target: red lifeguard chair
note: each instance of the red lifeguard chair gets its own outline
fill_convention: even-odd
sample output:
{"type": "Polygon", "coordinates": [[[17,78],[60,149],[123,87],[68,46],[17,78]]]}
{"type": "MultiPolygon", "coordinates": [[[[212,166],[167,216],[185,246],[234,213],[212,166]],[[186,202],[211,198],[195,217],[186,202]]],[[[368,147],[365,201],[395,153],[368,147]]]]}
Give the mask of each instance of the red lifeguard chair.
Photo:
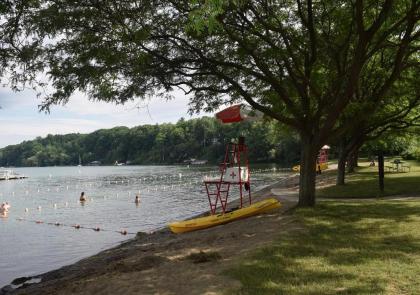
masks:
{"type": "Polygon", "coordinates": [[[328,153],[330,148],[328,145],[324,145],[320,150],[318,155],[317,162],[317,170],[321,171],[327,169],[328,167],[328,153]]]}
{"type": "Polygon", "coordinates": [[[211,214],[215,214],[219,203],[223,214],[226,212],[227,200],[229,196],[230,189],[234,186],[238,186],[240,201],[240,208],[242,208],[244,202],[244,198],[247,193],[248,196],[249,204],[251,204],[251,196],[250,173],[248,155],[248,149],[244,142],[244,137],[240,137],[237,143],[231,143],[226,146],[224,161],[219,167],[221,173],[220,178],[214,179],[205,179],[204,182],[209,202],[211,214]]]}
{"type": "MultiPolygon", "coordinates": [[[[245,143],[244,137],[240,137],[236,143],[229,143],[226,147],[224,162],[220,164],[220,169],[221,175],[216,179],[205,179],[204,182],[209,201],[211,214],[216,214],[217,207],[219,203],[223,214],[226,212],[227,201],[230,191],[233,186],[238,186],[240,201],[240,208],[242,208],[244,203],[244,198],[247,191],[249,203],[251,205],[251,196],[250,173],[248,155],[248,149],[245,143]]],[[[252,121],[262,118],[263,114],[256,110],[252,110],[250,107],[243,104],[237,104],[229,107],[215,114],[216,118],[223,123],[232,123],[244,121],[252,121]]]]}

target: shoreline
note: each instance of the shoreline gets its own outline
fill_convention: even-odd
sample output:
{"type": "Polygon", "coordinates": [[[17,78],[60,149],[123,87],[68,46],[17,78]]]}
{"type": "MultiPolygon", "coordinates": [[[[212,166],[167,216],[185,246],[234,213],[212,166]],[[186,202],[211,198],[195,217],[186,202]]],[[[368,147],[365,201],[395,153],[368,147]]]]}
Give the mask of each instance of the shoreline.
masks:
{"type": "MultiPolygon", "coordinates": [[[[96,254],[80,260],[78,262],[41,274],[29,277],[17,278],[12,281],[13,287],[9,284],[0,289],[0,294],[53,294],[64,291],[57,285],[66,284],[72,285],[72,282],[83,281],[85,276],[92,277],[90,276],[98,277],[111,273],[124,274],[128,272],[128,268],[134,267],[134,272],[146,272],[161,267],[162,264],[169,264],[171,260],[158,254],[162,251],[156,251],[159,245],[168,245],[169,251],[182,249],[191,244],[191,237],[198,236],[206,241],[205,235],[211,236],[218,232],[228,231],[230,236],[235,234],[236,228],[251,219],[270,214],[270,213],[259,215],[224,225],[186,234],[178,235],[172,233],[167,226],[159,229],[149,234],[140,232],[135,237],[121,243],[109,249],[104,250],[96,254]],[[133,257],[139,258],[135,264],[128,266],[122,262],[133,257]],[[138,255],[137,251],[144,255],[138,255]],[[27,283],[32,280],[32,284],[27,283]]],[[[255,201],[274,195],[270,192],[274,188],[289,191],[285,195],[297,193],[292,189],[298,185],[299,179],[299,174],[293,174],[261,189],[253,193],[253,200],[255,201]]],[[[281,201],[282,205],[281,209],[273,210],[278,214],[283,213],[296,204],[289,197],[281,198],[273,196],[281,201]]],[[[207,211],[195,215],[186,219],[208,215],[207,211]]],[[[234,206],[239,203],[239,199],[230,201],[228,206],[234,206]]],[[[196,243],[197,249],[202,248],[206,248],[206,243],[196,243]]],[[[70,294],[77,293],[77,290],[71,289],[70,294]]]]}

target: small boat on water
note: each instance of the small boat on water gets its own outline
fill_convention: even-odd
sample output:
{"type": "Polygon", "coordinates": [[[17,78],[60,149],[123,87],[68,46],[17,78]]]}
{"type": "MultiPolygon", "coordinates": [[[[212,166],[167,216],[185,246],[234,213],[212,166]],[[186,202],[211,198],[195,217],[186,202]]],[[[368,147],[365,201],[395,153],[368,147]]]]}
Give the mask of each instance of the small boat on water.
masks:
{"type": "Polygon", "coordinates": [[[279,201],[273,198],[270,198],[253,204],[247,207],[228,212],[224,214],[212,215],[193,219],[184,221],[174,222],[170,223],[169,226],[172,232],[177,233],[181,233],[203,229],[215,226],[224,224],[240,219],[245,218],[262,213],[266,212],[273,209],[279,208],[281,205],[279,201]]]}
{"type": "Polygon", "coordinates": [[[28,177],[22,174],[15,173],[15,172],[9,169],[7,170],[0,170],[0,180],[5,180],[22,179],[26,178],[28,177]]]}

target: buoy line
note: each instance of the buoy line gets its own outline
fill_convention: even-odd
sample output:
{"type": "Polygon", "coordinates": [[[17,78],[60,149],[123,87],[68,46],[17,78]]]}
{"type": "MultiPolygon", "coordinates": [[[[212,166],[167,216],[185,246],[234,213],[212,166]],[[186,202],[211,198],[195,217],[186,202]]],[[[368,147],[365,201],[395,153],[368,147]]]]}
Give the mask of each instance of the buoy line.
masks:
{"type": "MultiPolygon", "coordinates": [[[[178,174],[159,176],[140,177],[137,179],[131,179],[116,180],[115,183],[129,184],[132,186],[136,186],[136,181],[143,182],[141,186],[145,187],[137,191],[143,197],[153,196],[157,193],[171,191],[180,193],[189,187],[200,184],[203,185],[203,180],[217,176],[221,176],[219,171],[212,170],[210,171],[204,171],[188,175],[178,174]],[[159,179],[172,179],[171,183],[165,182],[162,183],[159,179]],[[188,178],[191,176],[195,178],[188,180],[181,179],[184,177],[188,178]],[[152,182],[147,183],[148,180],[152,180],[152,182]]],[[[55,191],[56,192],[72,189],[74,182],[65,181],[60,187],[48,187],[47,189],[43,189],[38,185],[34,190],[39,194],[41,194],[43,190],[50,193],[55,191]]],[[[124,193],[109,194],[103,195],[93,195],[97,199],[119,199],[124,200],[128,196],[129,198],[136,193],[135,189],[124,193]]],[[[74,186],[78,189],[86,188],[88,190],[94,186],[98,188],[105,185],[108,186],[108,183],[113,183],[113,181],[104,179],[104,181],[100,181],[83,183],[79,183],[74,186]]],[[[289,170],[289,168],[271,168],[267,169],[258,169],[252,170],[251,175],[269,172],[268,176],[273,177],[278,172],[289,170]]],[[[16,196],[24,198],[30,197],[34,195],[31,187],[27,186],[23,188],[23,192],[13,192],[11,193],[14,198],[16,196]],[[23,196],[18,193],[24,193],[24,196],[23,196]]],[[[55,210],[64,208],[74,209],[76,208],[71,201],[61,202],[51,203],[52,208],[55,210]]],[[[25,212],[36,210],[41,211],[42,206],[36,206],[35,209],[29,208],[25,208],[25,212]]],[[[43,204],[44,208],[50,208],[49,204],[43,204]]],[[[92,197],[90,201],[94,201],[92,197]]]]}
{"type": "MultiPolygon", "coordinates": [[[[185,191],[185,188],[200,184],[200,187],[196,187],[196,191],[202,193],[205,186],[203,182],[199,181],[193,182],[183,182],[170,185],[158,186],[147,186],[149,187],[137,191],[135,190],[122,193],[119,192],[111,194],[93,194],[93,196],[88,198],[87,204],[92,203],[96,203],[101,200],[120,200],[122,201],[127,200],[136,194],[140,195],[143,200],[156,195],[153,193],[159,193],[169,191],[176,193],[180,193],[181,191],[185,191]]],[[[64,200],[59,202],[52,202],[49,204],[43,204],[33,207],[28,207],[24,208],[25,213],[32,212],[40,212],[46,210],[72,209],[76,209],[80,207],[80,201],[78,200],[75,202],[67,200],[68,201],[64,200]]]]}
{"type": "Polygon", "coordinates": [[[24,221],[30,223],[40,224],[49,225],[53,225],[59,227],[59,226],[68,227],[76,229],[86,229],[95,231],[100,232],[98,231],[109,232],[113,232],[118,233],[122,235],[135,235],[138,233],[132,232],[127,232],[129,231],[123,229],[118,231],[117,230],[103,229],[105,228],[83,226],[79,224],[71,224],[73,225],[57,222],[45,222],[41,220],[33,220],[20,217],[15,219],[18,221],[24,221]]]}

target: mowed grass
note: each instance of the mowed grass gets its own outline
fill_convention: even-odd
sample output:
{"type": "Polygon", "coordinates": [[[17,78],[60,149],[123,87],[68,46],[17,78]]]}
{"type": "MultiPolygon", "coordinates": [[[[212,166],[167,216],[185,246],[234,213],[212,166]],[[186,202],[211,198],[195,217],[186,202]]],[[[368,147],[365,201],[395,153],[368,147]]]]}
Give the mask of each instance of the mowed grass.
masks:
{"type": "MultiPolygon", "coordinates": [[[[355,173],[347,174],[346,177],[346,184],[343,186],[337,186],[335,185],[317,190],[317,197],[326,198],[363,198],[376,197],[380,196],[378,176],[378,167],[369,167],[367,162],[361,162],[361,167],[357,168],[355,173]]],[[[384,181],[385,189],[383,196],[414,194],[420,194],[420,162],[416,161],[404,161],[404,164],[411,166],[411,171],[402,173],[390,172],[386,172],[384,181]]],[[[390,159],[384,164],[389,166],[392,159],[390,159]]]]}
{"type": "Polygon", "coordinates": [[[271,246],[261,249],[244,259],[241,264],[227,272],[228,275],[240,281],[243,287],[239,290],[227,290],[226,294],[420,294],[420,201],[382,201],[370,200],[372,201],[348,202],[330,201],[321,203],[310,209],[297,209],[294,213],[298,223],[302,224],[302,230],[279,233],[279,237],[271,246]]]}

